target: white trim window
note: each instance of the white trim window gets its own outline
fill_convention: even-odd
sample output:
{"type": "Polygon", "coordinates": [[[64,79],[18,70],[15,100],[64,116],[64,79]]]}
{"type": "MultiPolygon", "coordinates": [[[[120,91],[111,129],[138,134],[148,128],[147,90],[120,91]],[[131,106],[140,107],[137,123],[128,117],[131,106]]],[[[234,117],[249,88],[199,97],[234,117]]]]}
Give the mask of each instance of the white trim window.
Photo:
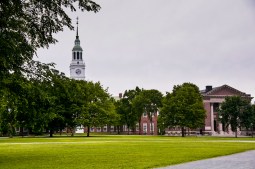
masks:
{"type": "Polygon", "coordinates": [[[136,126],[136,131],[139,131],[139,123],[137,123],[136,126]]]}
{"type": "Polygon", "coordinates": [[[107,130],[107,126],[104,126],[103,131],[106,132],[107,130]]]}
{"type": "Polygon", "coordinates": [[[143,123],[143,132],[146,133],[147,133],[147,123],[143,123]]]}
{"type": "Polygon", "coordinates": [[[150,113],[151,117],[154,117],[155,115],[155,113],[151,112],[150,113]]]}
{"type": "Polygon", "coordinates": [[[97,132],[101,132],[101,127],[97,127],[97,132]]]}
{"type": "Polygon", "coordinates": [[[20,132],[20,127],[16,127],[15,130],[16,132],[20,132]]]}
{"type": "Polygon", "coordinates": [[[147,117],[147,113],[145,111],[143,114],[143,117],[147,117]]]}
{"type": "Polygon", "coordinates": [[[111,126],[111,132],[115,131],[114,130],[114,126],[111,126]]]}
{"type": "Polygon", "coordinates": [[[151,123],[150,126],[150,132],[154,132],[154,123],[151,123]]]}

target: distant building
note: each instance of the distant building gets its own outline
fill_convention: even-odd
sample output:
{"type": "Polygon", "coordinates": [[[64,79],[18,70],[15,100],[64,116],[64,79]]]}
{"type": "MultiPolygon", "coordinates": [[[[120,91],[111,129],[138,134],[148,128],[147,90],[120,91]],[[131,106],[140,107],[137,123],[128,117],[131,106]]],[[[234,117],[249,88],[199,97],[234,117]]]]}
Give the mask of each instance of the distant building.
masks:
{"type": "Polygon", "coordinates": [[[80,42],[78,32],[78,17],[77,19],[77,24],[76,37],[74,46],[72,50],[72,60],[70,66],[70,77],[77,80],[85,80],[85,64],[83,60],[83,50],[81,46],[80,47],[80,42]]]}
{"type": "MultiPolygon", "coordinates": [[[[160,113],[156,112],[152,114],[152,120],[151,122],[147,114],[145,113],[142,114],[141,119],[140,126],[140,130],[139,127],[139,123],[137,123],[135,128],[134,130],[130,129],[128,129],[126,125],[121,126],[120,129],[120,133],[123,134],[139,134],[139,133],[143,135],[157,135],[158,133],[157,123],[158,115],[160,113]]],[[[120,93],[119,96],[114,97],[115,100],[120,100],[122,97],[122,93],[120,93]]],[[[115,133],[116,131],[116,127],[114,129],[115,133]]]]}
{"type": "MultiPolygon", "coordinates": [[[[218,121],[219,117],[218,110],[220,106],[220,104],[224,101],[227,96],[239,96],[249,100],[249,101],[253,100],[250,94],[247,94],[231,87],[227,85],[217,87],[213,88],[212,86],[206,86],[206,89],[201,91],[201,93],[203,97],[204,109],[205,107],[207,117],[206,117],[205,121],[205,125],[203,129],[204,133],[208,133],[211,135],[234,135],[230,129],[224,129],[223,126],[219,120],[218,121]]],[[[245,134],[240,131],[239,134],[245,134]]]]}
{"type": "MultiPolygon", "coordinates": [[[[234,136],[235,133],[231,132],[231,128],[225,129],[224,128],[222,124],[219,120],[219,115],[218,111],[220,106],[222,102],[224,102],[226,97],[229,96],[239,96],[249,100],[251,102],[252,98],[250,94],[247,94],[227,85],[223,85],[218,87],[206,86],[205,90],[200,91],[203,98],[203,102],[204,108],[206,111],[205,125],[201,128],[194,130],[192,130],[186,129],[186,133],[195,134],[200,134],[218,136],[222,135],[223,136],[234,136]]],[[[169,135],[181,135],[181,131],[180,128],[176,127],[174,128],[166,129],[166,134],[169,135]]],[[[247,135],[246,131],[240,131],[239,130],[238,135],[247,135]]]]}

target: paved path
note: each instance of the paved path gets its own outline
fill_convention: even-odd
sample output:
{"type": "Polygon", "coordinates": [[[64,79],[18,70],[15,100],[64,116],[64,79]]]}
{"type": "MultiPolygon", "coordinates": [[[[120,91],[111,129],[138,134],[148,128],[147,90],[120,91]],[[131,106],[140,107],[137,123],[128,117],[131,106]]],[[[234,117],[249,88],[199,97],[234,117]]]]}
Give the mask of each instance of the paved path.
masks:
{"type": "Polygon", "coordinates": [[[231,155],[203,160],[185,163],[177,165],[161,168],[159,169],[255,169],[255,150],[251,150],[253,151],[249,151],[241,153],[231,155]]]}

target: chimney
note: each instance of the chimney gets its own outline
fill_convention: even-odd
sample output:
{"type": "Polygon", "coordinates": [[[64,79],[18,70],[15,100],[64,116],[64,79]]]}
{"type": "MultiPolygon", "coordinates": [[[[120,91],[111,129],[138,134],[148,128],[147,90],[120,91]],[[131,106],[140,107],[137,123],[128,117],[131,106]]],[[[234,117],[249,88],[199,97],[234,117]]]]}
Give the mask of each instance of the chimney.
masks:
{"type": "Polygon", "coordinates": [[[119,93],[119,98],[122,98],[122,93],[119,93]]]}
{"type": "Polygon", "coordinates": [[[212,90],[212,86],[208,86],[210,85],[206,86],[206,93],[212,90]]]}

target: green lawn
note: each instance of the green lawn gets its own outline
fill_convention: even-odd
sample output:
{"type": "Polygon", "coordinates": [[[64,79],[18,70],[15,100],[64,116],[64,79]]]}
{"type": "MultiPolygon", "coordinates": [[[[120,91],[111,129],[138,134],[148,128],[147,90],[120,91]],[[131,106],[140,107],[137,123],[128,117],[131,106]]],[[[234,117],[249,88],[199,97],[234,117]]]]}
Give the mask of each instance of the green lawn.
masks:
{"type": "Polygon", "coordinates": [[[92,137],[65,137],[43,138],[0,138],[0,169],[13,169],[17,168],[21,169],[38,168],[59,168],[63,169],[68,168],[82,168],[86,169],[93,168],[152,168],[180,163],[235,153],[255,149],[255,139],[249,138],[226,138],[204,137],[191,137],[183,138],[179,137],[149,136],[96,136],[92,137]]]}

